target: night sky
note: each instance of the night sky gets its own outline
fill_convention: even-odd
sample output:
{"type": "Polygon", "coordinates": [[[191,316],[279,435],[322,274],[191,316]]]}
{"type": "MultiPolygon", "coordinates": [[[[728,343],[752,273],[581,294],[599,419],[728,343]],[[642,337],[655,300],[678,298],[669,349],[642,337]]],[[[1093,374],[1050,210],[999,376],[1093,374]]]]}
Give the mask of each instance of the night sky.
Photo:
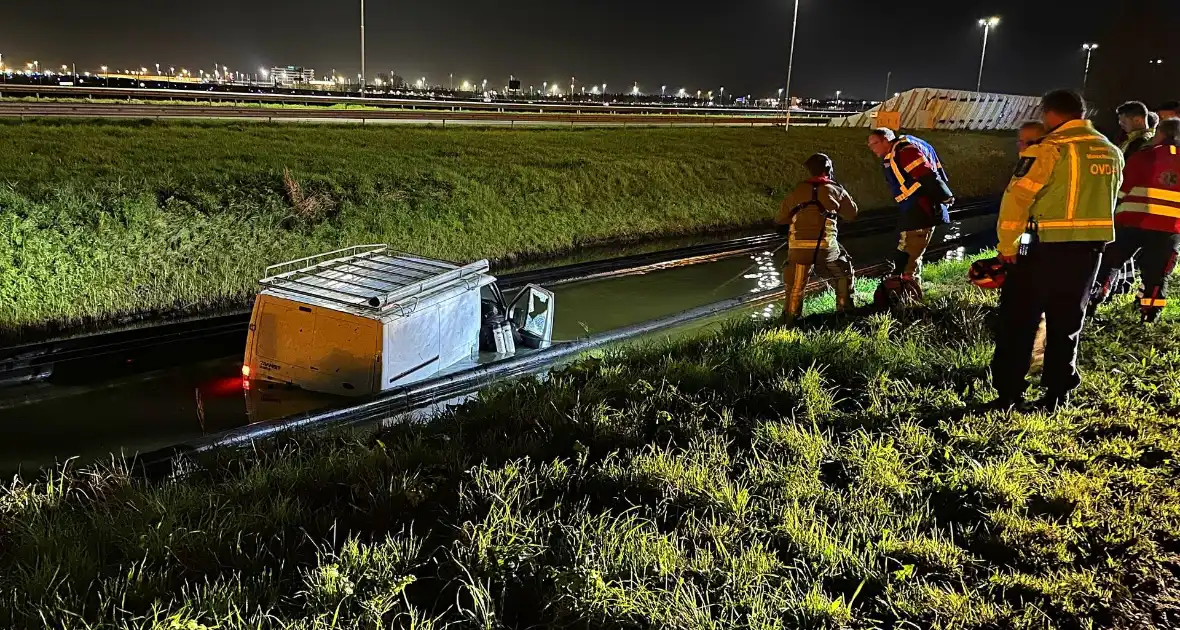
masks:
{"type": "MultiPolygon", "coordinates": [[[[462,0],[402,1],[368,0],[366,15],[369,76],[392,70],[409,80],[423,75],[435,84],[487,78],[496,87],[514,73],[527,85],[577,78],[578,85],[607,83],[611,91],[627,91],[636,80],[644,92],[710,89],[725,85],[727,94],[771,95],[785,82],[792,0],[746,0],[739,2],[624,0],[462,0]]],[[[1180,98],[1180,54],[1169,58],[1165,25],[1180,25],[1180,1],[1154,0],[1138,3],[1135,14],[1115,3],[1090,0],[1075,7],[1057,1],[999,0],[934,3],[870,0],[801,0],[792,94],[823,97],[842,89],[844,96],[877,99],[885,95],[886,72],[893,71],[890,93],[918,86],[974,89],[981,43],[980,17],[997,14],[1004,19],[989,39],[984,91],[1036,94],[1057,86],[1080,86],[1084,56],[1079,46],[1085,41],[1100,42],[1091,76],[1092,89],[1149,99],[1180,98]],[[1148,66],[1147,57],[1165,57],[1163,69],[1148,66]]],[[[197,3],[166,3],[144,0],[7,0],[0,28],[0,52],[9,66],[37,58],[47,69],[74,62],[79,68],[165,66],[208,69],[216,62],[248,73],[263,66],[295,64],[354,77],[359,72],[358,3],[345,0],[207,0],[197,3]]]]}

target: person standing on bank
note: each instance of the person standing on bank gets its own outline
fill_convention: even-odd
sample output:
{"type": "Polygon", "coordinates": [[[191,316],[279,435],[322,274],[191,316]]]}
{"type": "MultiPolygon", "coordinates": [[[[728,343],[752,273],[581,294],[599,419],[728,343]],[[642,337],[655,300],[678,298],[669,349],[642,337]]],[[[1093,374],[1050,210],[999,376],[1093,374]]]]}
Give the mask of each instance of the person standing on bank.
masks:
{"type": "Polygon", "coordinates": [[[1030,146],[1040,140],[1047,132],[1047,130],[1042,122],[1038,121],[1030,121],[1022,124],[1018,131],[1017,142],[1018,152],[1022,152],[1030,146]]]}
{"type": "MultiPolygon", "coordinates": [[[[1017,138],[1018,153],[1022,153],[1029,147],[1038,142],[1049,131],[1041,121],[1028,121],[1021,125],[1018,131],[1017,138]]],[[[1046,335],[1045,320],[1042,314],[1035,335],[1030,369],[1034,372],[1039,371],[1043,364],[1046,335]]]]}
{"type": "Polygon", "coordinates": [[[1105,245],[1114,239],[1113,212],[1125,162],[1119,148],[1097,132],[1084,116],[1086,102],[1073,90],[1057,90],[1042,97],[1043,120],[1050,133],[1024,151],[1003,198],[997,225],[999,255],[1009,268],[1000,296],[999,323],[994,356],[991,365],[993,383],[999,395],[993,407],[1010,408],[1022,406],[1037,326],[1043,313],[1046,319],[1047,338],[1042,377],[1045,394],[1036,406],[1050,410],[1069,403],[1069,395],[1081,382],[1076,366],[1078,346],[1092,288],[1105,245]]]}
{"type": "Polygon", "coordinates": [[[1175,268],[1180,249],[1180,119],[1171,119],[1161,122],[1152,146],[1130,156],[1127,160],[1115,218],[1116,240],[1108,249],[1103,259],[1093,297],[1094,305],[1101,304],[1107,299],[1120,267],[1129,259],[1139,255],[1143,286],[1139,298],[1139,308],[1143,322],[1153,322],[1166,305],[1167,280],[1175,268]]]}
{"type": "Polygon", "coordinates": [[[843,313],[852,306],[853,267],[850,259],[837,240],[838,220],[850,221],[855,219],[858,209],[851,195],[835,181],[833,163],[827,155],[821,153],[810,156],[803,164],[811,177],[798,185],[784,200],[775,219],[778,232],[788,235],[788,260],[782,274],[786,295],[781,325],[791,326],[802,312],[805,288],[812,268],[816,268],[819,276],[833,280],[836,297],[836,312],[843,313]]]}
{"type": "Polygon", "coordinates": [[[1162,104],[1157,108],[1156,112],[1162,122],[1163,120],[1176,119],[1180,118],[1180,101],[1169,101],[1162,104]]]}
{"type": "Polygon", "coordinates": [[[933,146],[921,139],[910,135],[897,136],[892,129],[879,128],[872,131],[868,139],[868,147],[881,159],[885,178],[901,211],[899,222],[900,239],[898,249],[891,262],[894,273],[906,278],[913,278],[919,273],[923,255],[931,242],[936,226],[949,223],[949,209],[955,200],[947,182],[948,177],[933,146]]]}
{"type": "Polygon", "coordinates": [[[1125,158],[1150,146],[1155,133],[1155,127],[1148,122],[1150,112],[1144,103],[1137,101],[1130,101],[1116,108],[1120,127],[1126,134],[1125,140],[1119,147],[1125,158]]]}

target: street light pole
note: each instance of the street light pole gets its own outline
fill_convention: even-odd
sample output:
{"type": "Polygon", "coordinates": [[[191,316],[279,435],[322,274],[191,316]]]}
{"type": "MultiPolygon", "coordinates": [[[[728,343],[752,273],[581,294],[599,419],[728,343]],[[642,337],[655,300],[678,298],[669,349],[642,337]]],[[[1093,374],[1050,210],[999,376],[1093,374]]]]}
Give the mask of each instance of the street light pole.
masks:
{"type": "Polygon", "coordinates": [[[981,18],[977,23],[984,28],[983,42],[977,84],[977,92],[981,92],[982,77],[989,33],[991,28],[997,26],[1000,20],[998,16],[994,16],[989,18],[981,18]]]}
{"type": "Polygon", "coordinates": [[[1084,95],[1087,84],[1092,52],[1099,47],[1097,43],[1086,43],[1082,45],[1086,53],[1086,60],[1083,78],[1082,91],[1084,95]]]}
{"type": "Polygon", "coordinates": [[[365,15],[364,4],[364,0],[360,0],[360,43],[361,65],[361,76],[360,95],[364,96],[365,78],[366,69],[365,58],[365,32],[364,19],[365,15]]]}
{"type": "Polygon", "coordinates": [[[795,0],[791,35],[787,74],[783,102],[784,124],[784,131],[789,131],[789,112],[790,88],[793,66],[793,58],[795,45],[799,0],[795,0]]]}

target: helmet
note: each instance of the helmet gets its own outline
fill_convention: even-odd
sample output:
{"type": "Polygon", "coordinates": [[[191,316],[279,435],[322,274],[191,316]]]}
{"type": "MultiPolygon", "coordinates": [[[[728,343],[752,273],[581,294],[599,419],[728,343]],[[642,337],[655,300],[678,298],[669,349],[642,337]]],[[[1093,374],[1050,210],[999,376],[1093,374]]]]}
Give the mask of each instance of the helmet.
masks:
{"type": "Polygon", "coordinates": [[[1007,271],[1007,264],[996,257],[975,261],[971,266],[968,273],[969,280],[978,287],[986,289],[997,289],[1003,286],[1007,271]]]}

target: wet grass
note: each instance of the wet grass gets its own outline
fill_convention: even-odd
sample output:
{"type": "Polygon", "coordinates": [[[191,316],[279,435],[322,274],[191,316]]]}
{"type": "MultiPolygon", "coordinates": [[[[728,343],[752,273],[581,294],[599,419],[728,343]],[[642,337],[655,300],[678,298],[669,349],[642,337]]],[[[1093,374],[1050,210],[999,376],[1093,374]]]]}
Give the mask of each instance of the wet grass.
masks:
{"type": "MultiPolygon", "coordinates": [[[[247,303],[266,265],[354,244],[385,242],[399,250],[461,262],[486,257],[509,263],[572,252],[594,244],[703,233],[768,223],[785,191],[803,176],[800,162],[813,151],[825,150],[835,158],[839,175],[866,208],[887,206],[889,197],[874,159],[863,145],[863,131],[835,129],[679,129],[496,130],[227,123],[81,122],[0,123],[0,337],[28,336],[38,330],[110,323],[162,313],[190,313],[247,303]]],[[[995,194],[1011,168],[1008,139],[986,134],[932,134],[951,170],[959,196],[995,194]]]]}
{"type": "Polygon", "coordinates": [[[58,471],[33,484],[15,483],[0,496],[0,625],[10,627],[117,628],[1078,628],[1174,628],[1180,618],[1180,501],[1176,457],[1180,442],[1180,329],[1175,306],[1160,325],[1139,327],[1126,298],[1100,311],[1084,340],[1085,379],[1075,408],[1052,414],[987,412],[988,319],[996,296],[964,285],[965,262],[927,269],[928,305],[840,322],[817,315],[789,333],[749,320],[736,321],[719,333],[654,344],[582,362],[547,380],[504,385],[428,424],[279,441],[210,458],[184,479],[152,483],[135,480],[119,467],[58,471]]]}

